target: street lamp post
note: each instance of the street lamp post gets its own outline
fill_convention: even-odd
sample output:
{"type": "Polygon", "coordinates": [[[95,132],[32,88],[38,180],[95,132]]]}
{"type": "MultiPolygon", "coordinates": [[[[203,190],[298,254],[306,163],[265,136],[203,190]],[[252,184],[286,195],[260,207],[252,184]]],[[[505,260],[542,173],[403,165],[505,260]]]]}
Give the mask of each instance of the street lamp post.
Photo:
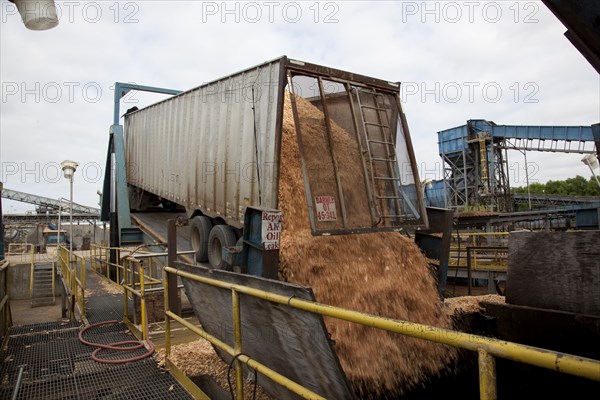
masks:
{"type": "Polygon", "coordinates": [[[65,178],[69,180],[70,184],[70,244],[69,242],[70,260],[71,262],[71,256],[73,249],[73,196],[73,180],[74,174],[79,164],[74,161],[66,160],[61,163],[62,170],[65,178]]]}
{"type": "Polygon", "coordinates": [[[60,246],[61,241],[60,240],[61,223],[62,205],[62,196],[59,200],[58,219],[57,242],[56,240],[56,254],[58,254],[58,249],[60,246]]]}

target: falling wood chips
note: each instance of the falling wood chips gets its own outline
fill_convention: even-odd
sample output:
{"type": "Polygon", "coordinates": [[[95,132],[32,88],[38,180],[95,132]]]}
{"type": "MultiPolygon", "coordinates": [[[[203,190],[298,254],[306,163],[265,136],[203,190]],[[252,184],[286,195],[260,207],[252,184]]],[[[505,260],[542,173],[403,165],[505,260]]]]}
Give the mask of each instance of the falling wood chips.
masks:
{"type": "MultiPolygon", "coordinates": [[[[283,220],[280,259],[280,274],[284,280],[312,287],[318,302],[387,317],[450,329],[451,321],[438,296],[435,281],[428,268],[426,259],[414,242],[398,233],[375,233],[317,237],[311,235],[298,146],[290,102],[286,99],[282,139],[279,191],[279,207],[283,214],[283,220]]],[[[346,375],[360,398],[389,393],[401,393],[430,377],[440,373],[457,355],[451,348],[423,340],[390,333],[326,317],[325,322],[346,375]]],[[[296,97],[300,121],[322,118],[322,113],[306,100],[296,97]]],[[[303,144],[318,152],[318,147],[305,144],[312,138],[323,134],[321,124],[303,124],[303,144]]],[[[333,122],[334,141],[349,142],[344,146],[351,147],[354,139],[333,122]]],[[[361,165],[354,152],[341,152],[337,154],[339,166],[349,163],[361,165]]],[[[357,176],[341,176],[342,181],[355,178],[360,191],[361,174],[357,176]]],[[[360,198],[360,193],[343,193],[348,197],[360,198]]],[[[322,159],[326,159],[328,149],[324,148],[322,159]]],[[[342,173],[353,168],[339,168],[342,173]]],[[[312,191],[314,196],[322,194],[312,191]]]]}
{"type": "MultiPolygon", "coordinates": [[[[227,378],[227,374],[229,366],[220,359],[209,342],[203,339],[172,346],[169,359],[184,373],[191,378],[203,376],[207,376],[211,378],[220,386],[229,393],[230,390],[227,378]]],[[[256,399],[261,400],[273,400],[260,386],[260,381],[259,379],[256,395],[256,399]]],[[[254,388],[254,383],[245,381],[244,388],[245,398],[251,398],[254,388]]],[[[156,358],[160,365],[164,367],[165,349],[158,349],[156,358]]],[[[235,394],[235,370],[233,367],[230,372],[230,378],[232,389],[235,394]]]]}

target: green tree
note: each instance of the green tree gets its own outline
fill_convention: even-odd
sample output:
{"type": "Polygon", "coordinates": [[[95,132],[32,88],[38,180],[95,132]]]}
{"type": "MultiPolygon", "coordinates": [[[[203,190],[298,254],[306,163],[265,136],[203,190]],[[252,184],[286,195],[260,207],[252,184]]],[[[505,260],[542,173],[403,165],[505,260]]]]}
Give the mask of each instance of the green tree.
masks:
{"type": "MultiPolygon", "coordinates": [[[[550,194],[561,195],[584,196],[600,196],[600,188],[593,176],[588,179],[578,175],[576,177],[563,180],[550,180],[544,184],[545,183],[533,183],[529,185],[529,190],[531,194],[550,194]]],[[[527,193],[527,186],[521,186],[519,187],[512,188],[513,193],[527,193]]]]}

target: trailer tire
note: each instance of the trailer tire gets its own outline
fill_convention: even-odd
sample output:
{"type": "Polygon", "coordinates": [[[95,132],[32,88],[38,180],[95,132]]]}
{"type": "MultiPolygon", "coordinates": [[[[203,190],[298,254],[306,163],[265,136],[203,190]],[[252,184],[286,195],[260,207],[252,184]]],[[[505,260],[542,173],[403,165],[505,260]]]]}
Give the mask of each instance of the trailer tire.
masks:
{"type": "Polygon", "coordinates": [[[208,259],[208,243],[210,234],[212,227],[212,222],[208,217],[202,216],[196,216],[190,221],[191,229],[191,234],[190,241],[195,252],[195,257],[198,262],[206,262],[208,259]]]}
{"type": "Polygon", "coordinates": [[[208,241],[208,259],[211,269],[230,270],[232,269],[230,265],[223,261],[222,256],[222,247],[231,247],[236,245],[236,238],[234,230],[229,225],[215,225],[212,229],[208,241]]]}

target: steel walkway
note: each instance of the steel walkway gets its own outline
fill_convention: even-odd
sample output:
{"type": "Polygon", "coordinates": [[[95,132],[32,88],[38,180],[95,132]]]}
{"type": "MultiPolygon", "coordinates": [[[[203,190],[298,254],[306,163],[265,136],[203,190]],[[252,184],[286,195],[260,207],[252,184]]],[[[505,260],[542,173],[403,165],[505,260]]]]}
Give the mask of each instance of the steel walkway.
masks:
{"type": "MultiPolygon", "coordinates": [[[[9,330],[9,338],[3,361],[0,367],[0,399],[46,400],[63,399],[192,399],[191,395],[167,372],[161,369],[152,357],[122,364],[107,364],[95,362],[90,355],[95,348],[81,343],[78,338],[78,333],[85,325],[79,321],[63,322],[55,322],[13,327],[9,330]],[[17,396],[13,397],[17,388],[17,396]]],[[[86,300],[86,313],[90,324],[112,320],[122,320],[123,314],[122,295],[109,295],[101,282],[102,278],[90,269],[88,275],[88,288],[92,295],[86,300]]],[[[123,323],[94,327],[85,333],[85,339],[91,342],[106,344],[136,339],[123,323]]],[[[115,360],[132,357],[143,354],[147,350],[141,349],[124,352],[104,350],[98,355],[105,359],[115,360]]]]}

